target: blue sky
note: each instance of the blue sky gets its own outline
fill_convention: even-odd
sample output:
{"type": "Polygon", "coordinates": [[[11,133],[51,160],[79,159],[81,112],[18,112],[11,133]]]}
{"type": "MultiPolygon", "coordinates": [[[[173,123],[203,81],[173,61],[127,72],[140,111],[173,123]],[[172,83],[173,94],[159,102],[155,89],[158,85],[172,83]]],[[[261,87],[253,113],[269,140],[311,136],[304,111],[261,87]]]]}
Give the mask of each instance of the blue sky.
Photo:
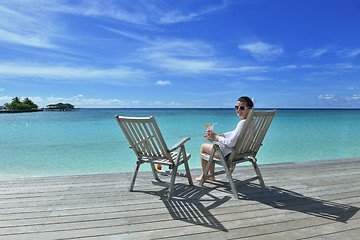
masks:
{"type": "Polygon", "coordinates": [[[10,101],[15,96],[28,97],[41,107],[58,102],[67,102],[79,107],[195,107],[203,108],[232,107],[240,95],[247,95],[255,99],[255,107],[279,108],[283,107],[360,108],[360,0],[248,0],[112,0],[0,0],[0,105],[10,101]]]}

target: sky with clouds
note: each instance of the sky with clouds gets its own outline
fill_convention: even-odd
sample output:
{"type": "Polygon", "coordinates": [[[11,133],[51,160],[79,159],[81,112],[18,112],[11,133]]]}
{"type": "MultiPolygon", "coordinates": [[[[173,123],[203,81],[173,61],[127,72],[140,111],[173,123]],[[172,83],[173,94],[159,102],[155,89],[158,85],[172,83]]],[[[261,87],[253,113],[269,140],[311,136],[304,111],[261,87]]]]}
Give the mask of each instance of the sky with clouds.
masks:
{"type": "Polygon", "coordinates": [[[360,108],[360,1],[348,0],[250,0],[64,0],[0,0],[0,106],[17,96],[23,98],[28,97],[41,107],[58,102],[68,102],[78,107],[135,108],[139,107],[184,108],[188,107],[203,108],[223,108],[232,107],[239,96],[247,95],[255,99],[255,107],[277,108],[360,108]]]}

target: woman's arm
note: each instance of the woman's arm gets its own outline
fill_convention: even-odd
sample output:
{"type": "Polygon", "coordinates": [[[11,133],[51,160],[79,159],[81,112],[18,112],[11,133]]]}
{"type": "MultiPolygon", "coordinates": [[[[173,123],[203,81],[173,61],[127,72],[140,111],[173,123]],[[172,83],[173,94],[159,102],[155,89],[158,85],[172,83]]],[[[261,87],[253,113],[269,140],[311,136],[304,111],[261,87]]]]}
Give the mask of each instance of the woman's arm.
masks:
{"type": "Polygon", "coordinates": [[[241,131],[245,122],[245,120],[241,120],[233,131],[229,132],[223,134],[215,135],[215,139],[219,142],[229,147],[233,147],[234,146],[241,131]]]}
{"type": "Polygon", "coordinates": [[[217,140],[221,137],[225,137],[225,135],[223,134],[217,134],[214,132],[210,131],[208,132],[207,132],[205,136],[208,140],[213,141],[219,141],[217,140]]]}

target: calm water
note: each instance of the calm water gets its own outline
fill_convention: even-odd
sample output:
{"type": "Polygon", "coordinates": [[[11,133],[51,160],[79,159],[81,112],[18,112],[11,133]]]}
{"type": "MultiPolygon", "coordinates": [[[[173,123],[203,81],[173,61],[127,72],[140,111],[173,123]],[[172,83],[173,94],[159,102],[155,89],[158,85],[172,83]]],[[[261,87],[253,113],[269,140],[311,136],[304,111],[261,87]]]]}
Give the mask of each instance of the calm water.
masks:
{"type": "MultiPolygon", "coordinates": [[[[215,132],[231,131],[239,120],[232,109],[92,109],[81,109],[75,112],[46,112],[11,114],[0,114],[0,176],[51,175],[85,174],[92,173],[125,172],[133,171],[135,164],[135,157],[114,118],[114,114],[130,116],[155,116],[166,141],[170,147],[184,136],[190,136],[191,140],[186,145],[187,151],[193,154],[189,164],[193,168],[199,168],[199,147],[203,142],[204,127],[205,123],[216,123],[215,132]]],[[[360,157],[360,110],[278,110],[258,155],[259,164],[357,157],[360,157]]],[[[146,167],[142,170],[150,170],[146,167]]]]}

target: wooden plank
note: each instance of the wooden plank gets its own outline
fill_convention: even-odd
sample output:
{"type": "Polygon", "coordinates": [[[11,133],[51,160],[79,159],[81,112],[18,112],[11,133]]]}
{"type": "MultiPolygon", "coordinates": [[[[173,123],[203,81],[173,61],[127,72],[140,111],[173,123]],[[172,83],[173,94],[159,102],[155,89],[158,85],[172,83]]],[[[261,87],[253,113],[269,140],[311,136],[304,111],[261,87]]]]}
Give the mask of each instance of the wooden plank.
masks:
{"type": "MultiPolygon", "coordinates": [[[[141,172],[133,193],[128,192],[128,186],[131,173],[70,176],[20,178],[0,181],[0,239],[76,239],[80,238],[93,239],[198,239],[316,239],[322,237],[326,239],[348,239],[359,234],[360,228],[360,189],[359,184],[360,158],[329,161],[259,165],[268,188],[262,190],[257,182],[237,186],[241,200],[232,199],[231,189],[223,177],[218,178],[218,185],[205,183],[205,187],[188,186],[186,179],[178,178],[175,187],[174,199],[169,202],[166,198],[166,184],[154,184],[151,172],[141,172]]],[[[235,170],[235,178],[247,178],[254,172],[249,165],[235,170]]],[[[196,176],[201,173],[198,168],[191,171],[196,176]]]]}

